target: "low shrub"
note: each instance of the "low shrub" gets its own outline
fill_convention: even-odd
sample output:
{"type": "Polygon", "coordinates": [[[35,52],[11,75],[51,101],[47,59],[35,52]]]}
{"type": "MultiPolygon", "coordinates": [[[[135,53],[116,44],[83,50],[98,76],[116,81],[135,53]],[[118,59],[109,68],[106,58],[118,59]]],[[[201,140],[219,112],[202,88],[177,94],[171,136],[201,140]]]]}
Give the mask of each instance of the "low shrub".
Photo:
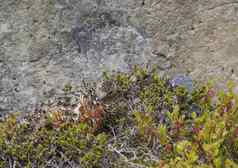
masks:
{"type": "MultiPolygon", "coordinates": [[[[172,83],[176,81],[166,76],[160,77],[155,69],[149,71],[136,66],[130,73],[104,74],[103,84],[111,86],[105,96],[99,100],[88,96],[81,96],[77,104],[70,103],[66,104],[57,102],[54,106],[50,106],[45,109],[41,109],[24,117],[14,114],[7,116],[0,124],[0,167],[77,167],[88,168],[113,167],[138,168],[142,167],[157,168],[183,167],[188,168],[234,168],[238,167],[238,95],[233,92],[234,84],[228,82],[226,91],[217,91],[209,84],[201,86],[192,86],[188,78],[189,88],[184,85],[172,83]]],[[[72,90],[72,85],[64,91],[72,90]]]]}

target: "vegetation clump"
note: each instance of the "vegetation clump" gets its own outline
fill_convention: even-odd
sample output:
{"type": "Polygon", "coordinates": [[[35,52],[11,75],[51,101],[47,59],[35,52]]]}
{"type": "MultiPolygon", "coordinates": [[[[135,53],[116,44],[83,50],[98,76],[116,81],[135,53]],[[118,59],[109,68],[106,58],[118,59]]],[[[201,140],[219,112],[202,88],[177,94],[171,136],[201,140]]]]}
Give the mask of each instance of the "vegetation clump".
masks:
{"type": "MultiPolygon", "coordinates": [[[[211,84],[189,88],[183,85],[173,85],[170,78],[165,76],[159,76],[155,69],[149,71],[136,66],[130,73],[104,74],[103,84],[107,91],[107,95],[99,99],[94,95],[81,95],[77,103],[71,102],[67,97],[67,103],[58,100],[54,105],[50,105],[46,108],[43,106],[35,112],[24,117],[14,114],[7,116],[0,124],[0,167],[67,167],[98,168],[170,168],[175,167],[180,168],[234,168],[238,167],[238,95],[233,92],[234,85],[229,81],[226,91],[216,91],[211,84]]],[[[72,86],[68,85],[64,90],[68,92],[72,90],[72,86]]]]}

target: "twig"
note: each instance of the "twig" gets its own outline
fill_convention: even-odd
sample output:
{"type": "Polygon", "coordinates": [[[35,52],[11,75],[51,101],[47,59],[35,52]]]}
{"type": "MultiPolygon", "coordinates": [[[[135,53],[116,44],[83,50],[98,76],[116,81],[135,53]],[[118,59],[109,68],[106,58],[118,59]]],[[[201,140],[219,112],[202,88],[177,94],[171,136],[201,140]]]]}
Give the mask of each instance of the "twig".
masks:
{"type": "Polygon", "coordinates": [[[122,157],[124,162],[126,162],[126,163],[131,165],[137,168],[146,168],[146,166],[140,165],[136,163],[131,162],[126,156],[121,153],[122,150],[117,150],[116,148],[112,147],[113,146],[109,144],[108,148],[111,152],[115,152],[121,157],[122,157]]]}

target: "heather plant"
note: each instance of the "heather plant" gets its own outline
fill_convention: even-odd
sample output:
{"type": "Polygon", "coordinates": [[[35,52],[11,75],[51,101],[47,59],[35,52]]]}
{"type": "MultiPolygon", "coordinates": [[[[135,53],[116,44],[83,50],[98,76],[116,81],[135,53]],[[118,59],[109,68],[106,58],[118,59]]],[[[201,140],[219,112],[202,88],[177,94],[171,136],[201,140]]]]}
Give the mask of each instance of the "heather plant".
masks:
{"type": "MultiPolygon", "coordinates": [[[[95,135],[89,132],[87,125],[82,123],[76,124],[70,123],[66,123],[56,127],[49,127],[48,123],[43,127],[39,129],[35,130],[25,123],[21,123],[17,124],[15,117],[11,116],[5,122],[1,123],[1,132],[0,153],[2,158],[1,160],[1,164],[3,167],[7,167],[10,165],[14,165],[18,167],[48,167],[59,166],[59,165],[67,167],[71,166],[75,164],[81,164],[87,167],[93,167],[98,164],[98,161],[103,154],[104,146],[106,142],[107,136],[103,133],[95,135]]],[[[51,123],[54,125],[56,123],[51,123]]]]}
{"type": "MultiPolygon", "coordinates": [[[[104,73],[103,86],[107,92],[105,97],[99,98],[81,94],[76,104],[67,99],[67,104],[61,100],[52,105],[43,105],[38,111],[23,117],[19,114],[11,114],[0,122],[0,167],[67,167],[98,168],[169,168],[173,167],[198,168],[238,168],[238,95],[233,92],[234,84],[229,81],[225,90],[216,90],[211,83],[203,85],[194,85],[193,81],[187,76],[181,76],[173,78],[166,76],[159,76],[156,69],[148,70],[135,66],[130,73],[104,73]]],[[[74,86],[68,85],[63,89],[67,93],[72,93],[74,86]]]]}

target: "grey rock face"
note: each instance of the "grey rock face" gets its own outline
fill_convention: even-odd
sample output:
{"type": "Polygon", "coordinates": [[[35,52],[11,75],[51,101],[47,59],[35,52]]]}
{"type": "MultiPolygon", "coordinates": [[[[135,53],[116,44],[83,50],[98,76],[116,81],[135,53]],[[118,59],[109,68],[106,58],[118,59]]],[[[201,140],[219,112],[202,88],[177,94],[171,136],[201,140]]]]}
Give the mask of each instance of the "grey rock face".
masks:
{"type": "Polygon", "coordinates": [[[127,71],[132,64],[157,64],[160,71],[167,71],[171,73],[180,73],[189,72],[192,77],[203,80],[214,76],[222,80],[230,78],[236,80],[238,57],[238,0],[216,0],[212,1],[204,0],[200,1],[190,0],[84,0],[27,0],[23,1],[13,0],[0,0],[0,113],[15,111],[31,111],[37,103],[56,94],[60,93],[65,84],[78,85],[82,79],[97,80],[103,70],[127,71]]]}

